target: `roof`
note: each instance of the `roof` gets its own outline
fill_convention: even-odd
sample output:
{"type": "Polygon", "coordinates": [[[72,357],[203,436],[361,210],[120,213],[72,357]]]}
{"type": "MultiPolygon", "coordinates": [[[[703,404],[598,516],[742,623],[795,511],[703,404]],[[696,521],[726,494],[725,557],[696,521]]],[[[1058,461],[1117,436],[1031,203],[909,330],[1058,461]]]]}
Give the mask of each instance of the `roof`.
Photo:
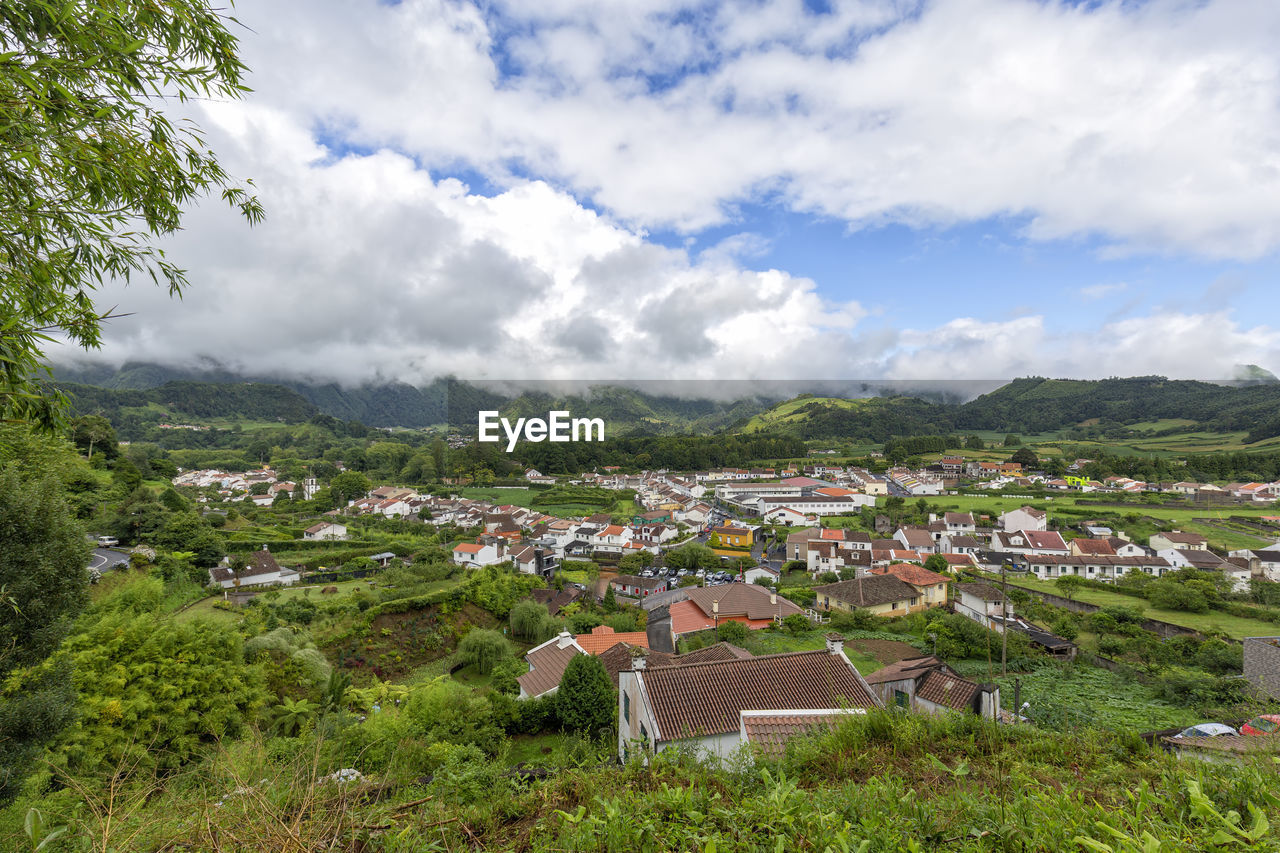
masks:
{"type": "Polygon", "coordinates": [[[537,697],[558,687],[569,662],[572,658],[585,652],[571,639],[565,646],[561,647],[560,643],[564,638],[564,634],[545,642],[529,651],[525,656],[531,667],[530,671],[517,678],[518,683],[530,697],[537,697]]]}
{"type": "Polygon", "coordinates": [[[854,606],[863,607],[894,603],[917,597],[919,593],[913,586],[894,576],[887,575],[870,575],[862,578],[814,587],[815,593],[846,602],[854,606]]]}
{"type": "Polygon", "coordinates": [[[932,655],[907,658],[887,665],[866,676],[865,680],[870,684],[877,684],[910,679],[914,679],[940,666],[945,666],[940,659],[932,655]]]}
{"type": "Polygon", "coordinates": [[[817,729],[835,725],[844,715],[858,713],[860,709],[813,709],[798,711],[773,713],[744,711],[741,715],[741,729],[747,740],[767,756],[778,757],[784,752],[787,741],[794,736],[808,734],[817,729]]]}
{"type": "Polygon", "coordinates": [[[1116,552],[1109,539],[1083,538],[1078,538],[1072,541],[1072,545],[1078,550],[1085,554],[1094,555],[1112,555],[1116,552]]]}
{"type": "Polygon", "coordinates": [[[648,695],[662,741],[738,731],[742,710],[780,710],[852,707],[877,708],[879,704],[844,657],[824,650],[786,653],[719,662],[648,668],[638,674],[648,695]]]}
{"type": "Polygon", "coordinates": [[[991,585],[986,583],[977,582],[975,583],[964,583],[956,584],[954,588],[958,593],[965,593],[978,598],[984,601],[989,601],[1000,602],[1004,600],[1004,596],[1000,590],[991,585]]]}
{"type": "Polygon", "coordinates": [[[741,536],[750,534],[750,530],[746,528],[726,525],[717,527],[711,528],[710,533],[716,535],[726,535],[741,536]]]}
{"type": "Polygon", "coordinates": [[[321,522],[306,529],[304,533],[316,533],[327,528],[333,527],[342,526],[331,522],[321,522]]]}
{"type": "Polygon", "coordinates": [[[532,600],[547,606],[549,615],[556,616],[563,607],[576,600],[583,595],[583,591],[575,587],[566,586],[563,591],[541,588],[532,590],[532,600]]]}
{"type": "Polygon", "coordinates": [[[1159,532],[1151,535],[1162,537],[1168,541],[1177,543],[1192,544],[1204,543],[1208,540],[1203,536],[1195,533],[1173,532],[1159,532]]]}
{"type": "MultiPolygon", "coordinates": [[[[240,571],[238,577],[243,580],[249,578],[286,571],[280,567],[271,553],[264,548],[253,552],[246,558],[248,565],[240,571]]],[[[237,575],[229,565],[215,568],[209,571],[215,581],[228,581],[236,579],[237,575]]]]}
{"type": "Polygon", "coordinates": [[[620,642],[649,649],[649,643],[646,631],[630,632],[615,632],[613,628],[606,625],[599,625],[592,629],[590,633],[577,635],[575,639],[580,647],[589,654],[599,654],[620,642]]]}
{"type": "Polygon", "coordinates": [[[454,547],[453,552],[458,552],[475,554],[482,550],[486,546],[476,543],[461,543],[454,547]]]}
{"type": "Polygon", "coordinates": [[[872,572],[878,574],[887,573],[917,587],[930,586],[949,582],[949,578],[918,565],[907,563],[897,563],[872,572]]]}
{"type": "Polygon", "coordinates": [[[955,710],[965,710],[972,706],[973,698],[980,689],[977,684],[942,670],[936,669],[926,674],[916,689],[916,697],[955,710]]]}
{"type": "Polygon", "coordinates": [[[949,524],[954,524],[973,525],[975,522],[971,513],[965,512],[944,512],[944,521],[949,524]]]}
{"type": "MultiPolygon", "coordinates": [[[[745,650],[725,642],[721,642],[710,646],[681,655],[650,649],[645,656],[647,667],[694,664],[750,658],[751,654],[745,650]]],[[[634,664],[633,646],[625,642],[617,642],[612,646],[597,654],[616,687],[620,671],[632,671],[634,664]]]]}
{"type": "Polygon", "coordinates": [[[974,537],[967,535],[956,535],[948,537],[948,541],[953,549],[962,547],[967,548],[980,548],[981,544],[974,537]]]}
{"type": "Polygon", "coordinates": [[[756,584],[734,583],[720,586],[691,588],[687,599],[696,605],[708,616],[713,616],[713,603],[718,602],[718,615],[722,618],[736,616],[744,616],[752,620],[772,619],[776,616],[784,617],[803,612],[801,607],[778,595],[775,605],[772,600],[773,593],[764,587],[756,584]]]}
{"type": "Polygon", "coordinates": [[[927,529],[906,527],[899,530],[898,532],[903,534],[903,539],[908,546],[923,546],[932,547],[934,540],[927,529]]]}

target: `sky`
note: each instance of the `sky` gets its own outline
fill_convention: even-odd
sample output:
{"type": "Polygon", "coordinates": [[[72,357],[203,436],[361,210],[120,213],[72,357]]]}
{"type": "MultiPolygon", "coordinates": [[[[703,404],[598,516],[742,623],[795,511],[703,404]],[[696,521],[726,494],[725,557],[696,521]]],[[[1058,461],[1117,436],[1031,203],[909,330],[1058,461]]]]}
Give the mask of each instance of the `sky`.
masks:
{"type": "Polygon", "coordinates": [[[1238,363],[1280,370],[1280,52],[1280,4],[1241,0],[742,0],[738,2],[528,0],[243,0],[234,10],[251,93],[239,101],[200,101],[187,106],[231,174],[253,180],[267,220],[252,228],[215,199],[193,207],[165,250],[192,282],[181,301],[144,283],[104,287],[97,305],[130,315],[109,322],[97,360],[219,365],[248,373],[354,384],[395,380],[419,384],[441,375],[480,379],[987,379],[1020,376],[1229,378],[1238,363]]]}

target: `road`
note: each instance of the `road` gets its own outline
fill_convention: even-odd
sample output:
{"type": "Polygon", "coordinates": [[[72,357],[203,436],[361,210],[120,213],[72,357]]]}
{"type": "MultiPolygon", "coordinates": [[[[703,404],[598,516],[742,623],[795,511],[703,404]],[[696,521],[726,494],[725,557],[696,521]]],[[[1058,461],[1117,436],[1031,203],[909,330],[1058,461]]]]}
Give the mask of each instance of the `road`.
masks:
{"type": "Polygon", "coordinates": [[[88,568],[92,570],[105,571],[115,568],[118,564],[126,563],[129,558],[128,554],[109,549],[94,548],[91,554],[91,560],[88,568]]]}

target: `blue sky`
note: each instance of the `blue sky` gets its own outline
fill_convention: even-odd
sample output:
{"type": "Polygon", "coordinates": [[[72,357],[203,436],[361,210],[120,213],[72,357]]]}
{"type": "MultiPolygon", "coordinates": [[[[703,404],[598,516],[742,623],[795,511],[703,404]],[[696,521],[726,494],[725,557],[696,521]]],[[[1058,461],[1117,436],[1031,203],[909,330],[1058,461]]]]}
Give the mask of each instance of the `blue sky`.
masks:
{"type": "Polygon", "coordinates": [[[218,361],[232,367],[343,381],[426,381],[437,375],[607,379],[646,378],[963,377],[1143,374],[1221,378],[1242,362],[1280,370],[1280,328],[1273,322],[1280,216],[1280,5],[1231,0],[1072,3],[1053,0],[755,0],[697,1],[485,0],[283,0],[239,8],[253,92],[241,102],[193,104],[193,114],[234,174],[253,177],[269,219],[251,231],[210,204],[193,211],[170,253],[191,271],[193,287],[182,304],[143,288],[110,288],[103,296],[134,315],[110,328],[102,355],[111,360],[218,361]]]}

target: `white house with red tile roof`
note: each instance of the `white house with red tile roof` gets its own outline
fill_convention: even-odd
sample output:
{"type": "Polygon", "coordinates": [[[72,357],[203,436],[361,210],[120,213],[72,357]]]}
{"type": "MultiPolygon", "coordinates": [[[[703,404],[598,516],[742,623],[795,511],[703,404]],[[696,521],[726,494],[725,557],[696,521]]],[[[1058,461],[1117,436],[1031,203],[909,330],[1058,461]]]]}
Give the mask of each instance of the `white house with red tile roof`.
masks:
{"type": "Polygon", "coordinates": [[[453,548],[452,555],[453,562],[459,565],[468,566],[484,566],[502,562],[506,559],[504,546],[499,542],[490,544],[472,543],[460,543],[453,548]]]}
{"type": "Polygon", "coordinates": [[[991,545],[993,551],[1021,554],[1039,554],[1068,556],[1071,550],[1057,531],[1033,530],[1017,530],[1012,532],[997,531],[993,533],[991,545]]]}

